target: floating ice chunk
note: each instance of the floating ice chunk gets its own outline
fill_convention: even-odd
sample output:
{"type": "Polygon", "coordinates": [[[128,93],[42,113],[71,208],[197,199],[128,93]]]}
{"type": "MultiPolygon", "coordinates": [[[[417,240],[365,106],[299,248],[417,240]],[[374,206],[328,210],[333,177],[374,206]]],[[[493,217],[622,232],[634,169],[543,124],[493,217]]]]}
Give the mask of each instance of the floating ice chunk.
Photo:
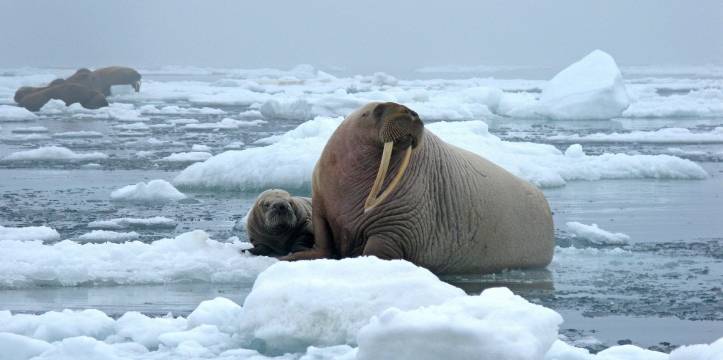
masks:
{"type": "Polygon", "coordinates": [[[718,360],[723,359],[723,337],[710,344],[702,344],[682,346],[672,351],[670,355],[670,360],[718,360]]]}
{"type": "Polygon", "coordinates": [[[2,349],[2,359],[7,360],[28,360],[52,348],[52,346],[47,342],[20,335],[10,333],[0,332],[0,349],[2,349]]]}
{"type": "Polygon", "coordinates": [[[135,241],[122,243],[81,244],[68,240],[49,245],[45,245],[37,241],[28,242],[3,240],[0,245],[0,288],[20,288],[38,286],[75,286],[83,284],[158,284],[178,282],[189,282],[234,283],[253,280],[259,273],[277,260],[272,258],[239,254],[245,243],[235,242],[224,243],[213,240],[203,231],[193,231],[178,236],[149,243],[135,241]]]}
{"type": "MultiPolygon", "coordinates": [[[[564,154],[552,145],[526,142],[514,142],[504,141],[489,132],[486,124],[480,120],[459,122],[439,122],[426,125],[426,129],[434,133],[447,142],[478,154],[498,164],[514,174],[542,187],[561,186],[571,180],[586,180],[644,178],[699,179],[707,178],[708,174],[698,165],[691,161],[667,155],[634,155],[618,154],[586,155],[580,145],[571,145],[564,154]]],[[[220,188],[247,190],[275,187],[294,189],[309,188],[313,168],[327,141],[342,119],[318,117],[313,120],[305,122],[289,132],[257,140],[256,144],[269,144],[268,146],[221,153],[201,163],[194,164],[183,170],[174,180],[175,185],[189,187],[220,188]]]]}
{"type": "Polygon", "coordinates": [[[238,117],[241,119],[256,119],[263,118],[263,116],[260,111],[256,110],[247,110],[239,113],[238,117]]]}
{"type": "Polygon", "coordinates": [[[429,271],[405,261],[384,261],[370,256],[339,260],[321,260],[297,262],[279,262],[262,273],[257,279],[243,306],[242,333],[252,334],[253,338],[264,341],[270,352],[300,351],[311,345],[355,344],[357,331],[368,322],[370,317],[392,307],[406,310],[442,302],[455,297],[465,296],[463,291],[441,281],[429,271]]]}
{"type": "Polygon", "coordinates": [[[57,343],[53,344],[52,348],[36,357],[32,360],[76,360],[80,359],[87,360],[117,360],[138,359],[147,353],[147,349],[141,345],[133,343],[117,344],[111,345],[88,336],[79,336],[77,337],[67,338],[57,343]]]}
{"type": "Polygon", "coordinates": [[[189,326],[194,327],[204,325],[213,325],[222,331],[229,333],[237,332],[241,322],[242,310],[241,306],[230,300],[220,297],[214,299],[201,302],[198,306],[187,318],[189,326]]]}
{"type": "Polygon", "coordinates": [[[11,130],[12,133],[24,134],[35,133],[47,133],[48,131],[47,127],[41,126],[32,126],[30,127],[26,127],[16,128],[11,130]]]}
{"type": "Polygon", "coordinates": [[[630,104],[630,100],[624,85],[622,76],[613,58],[608,54],[600,50],[595,50],[582,59],[563,70],[550,80],[543,90],[540,99],[540,104],[542,115],[555,119],[567,120],[588,119],[608,119],[621,116],[623,112],[630,104]]]}
{"type": "Polygon", "coordinates": [[[451,299],[441,304],[405,311],[394,308],[387,310],[371,319],[370,323],[359,331],[358,337],[359,349],[357,360],[374,359],[407,359],[412,360],[449,358],[454,359],[479,359],[481,353],[490,358],[516,360],[532,360],[541,359],[556,339],[558,327],[563,321],[562,317],[552,310],[539,305],[532,304],[505,288],[492,288],[484,291],[478,296],[467,296],[451,299]]]}
{"type": "Polygon", "coordinates": [[[179,125],[194,124],[199,123],[199,121],[195,119],[187,118],[183,118],[181,119],[175,119],[167,120],[167,122],[175,126],[179,125]]]}
{"type": "Polygon", "coordinates": [[[158,339],[164,346],[173,348],[178,347],[187,342],[192,342],[206,348],[213,348],[217,352],[232,347],[231,337],[226,333],[220,331],[216,326],[203,324],[189,330],[176,332],[168,332],[160,335],[158,339]]]}
{"type": "Polygon", "coordinates": [[[36,149],[16,152],[7,156],[2,160],[9,161],[82,161],[106,159],[107,155],[99,152],[83,153],[76,153],[69,149],[64,147],[54,146],[50,146],[46,147],[41,147],[36,149]]]}
{"type": "Polygon", "coordinates": [[[245,145],[244,142],[240,141],[234,141],[224,146],[224,149],[229,150],[238,150],[243,149],[245,145]]]}
{"type": "Polygon", "coordinates": [[[56,230],[46,226],[15,227],[8,227],[0,226],[0,240],[5,240],[28,241],[34,240],[47,241],[56,241],[60,239],[60,235],[56,230]]]}
{"type": "Polygon", "coordinates": [[[634,102],[622,115],[626,117],[639,118],[648,118],[669,117],[673,118],[684,117],[692,118],[709,117],[718,117],[723,116],[723,89],[707,88],[705,89],[693,90],[686,94],[677,94],[665,97],[660,96],[656,93],[641,97],[634,102]]]}
{"type": "Polygon", "coordinates": [[[115,325],[116,335],[125,340],[131,340],[141,344],[149,349],[157,349],[160,342],[158,337],[165,333],[183,331],[187,329],[187,320],[182,317],[173,318],[172,316],[152,318],[138,312],[132,311],[126,313],[117,320],[115,325]]]}
{"type": "Polygon", "coordinates": [[[172,153],[172,154],[158,160],[156,161],[165,162],[195,162],[204,161],[208,159],[213,156],[210,152],[195,151],[192,152],[172,153]]]}
{"type": "Polygon", "coordinates": [[[113,333],[115,321],[102,312],[95,309],[88,309],[83,311],[65,310],[61,312],[51,311],[40,315],[24,314],[17,314],[8,316],[8,312],[2,316],[3,320],[0,324],[0,332],[8,332],[50,342],[56,341],[71,337],[84,335],[102,339],[113,333]]]}
{"type": "Polygon", "coordinates": [[[183,129],[187,131],[208,131],[224,129],[236,129],[241,127],[245,127],[256,126],[266,123],[266,121],[258,119],[256,120],[238,120],[227,118],[225,118],[219,122],[213,123],[190,123],[183,126],[183,129]]]}
{"type": "Polygon", "coordinates": [[[138,202],[149,202],[147,203],[174,201],[185,199],[187,196],[176,189],[173,185],[166,181],[161,179],[148,181],[148,183],[140,182],[134,185],[129,185],[113,191],[110,196],[112,200],[138,202]]]}
{"type": "Polygon", "coordinates": [[[285,134],[264,139],[259,142],[272,144],[265,147],[249,148],[239,151],[228,151],[214,156],[202,163],[194,164],[183,170],[174,180],[175,185],[191,187],[230,188],[245,190],[273,187],[296,189],[310,187],[311,172],[328,138],[341,121],[341,118],[318,118],[303,124],[285,134]]]}
{"type": "Polygon", "coordinates": [[[118,129],[124,130],[137,131],[145,131],[150,129],[148,125],[146,123],[140,122],[134,122],[136,123],[127,124],[115,125],[114,127],[118,129]]]}
{"type": "Polygon", "coordinates": [[[33,120],[38,118],[38,116],[24,108],[16,106],[4,105],[0,105],[0,122],[5,121],[22,121],[33,120]]]}
{"type": "Polygon", "coordinates": [[[599,228],[597,224],[587,225],[577,222],[567,222],[566,225],[571,232],[577,237],[587,240],[595,244],[602,245],[622,245],[627,244],[631,237],[623,233],[613,233],[600,228],[599,228]]]}
{"type": "Polygon", "coordinates": [[[103,230],[94,230],[90,232],[79,236],[78,239],[82,242],[91,242],[95,243],[112,242],[123,242],[137,239],[140,235],[136,232],[119,232],[103,230]]]}
{"type": "Polygon", "coordinates": [[[71,132],[63,132],[52,134],[53,137],[60,138],[98,138],[103,137],[102,133],[94,131],[73,131],[71,132]]]}
{"type": "Polygon", "coordinates": [[[191,150],[195,152],[210,152],[211,150],[211,149],[208,145],[200,144],[193,144],[191,150]]]}
{"type": "Polygon", "coordinates": [[[226,113],[225,111],[220,109],[208,107],[194,108],[196,107],[182,107],[175,105],[161,106],[163,107],[157,108],[152,105],[144,105],[139,109],[141,113],[152,114],[186,115],[189,114],[214,115],[221,115],[226,113]]]}
{"type": "Polygon", "coordinates": [[[88,228],[103,229],[117,229],[138,228],[151,229],[149,228],[161,229],[159,228],[171,229],[177,227],[177,222],[174,220],[166,217],[156,216],[157,217],[145,218],[117,218],[108,220],[94,221],[88,224],[88,228]]]}
{"type": "Polygon", "coordinates": [[[271,119],[305,120],[313,118],[312,111],[312,105],[308,102],[306,100],[300,99],[289,102],[282,102],[272,99],[267,101],[261,106],[260,111],[264,118],[271,119]]]}
{"type": "Polygon", "coordinates": [[[44,140],[48,140],[51,138],[45,134],[32,133],[28,134],[15,135],[0,137],[0,141],[11,144],[15,144],[32,143],[44,140]]]}
{"type": "Polygon", "coordinates": [[[665,128],[654,131],[634,131],[627,133],[610,133],[612,134],[597,133],[581,136],[576,134],[572,135],[556,135],[548,137],[548,140],[559,141],[572,141],[580,143],[595,143],[618,142],[653,143],[723,143],[723,127],[717,127],[708,132],[692,132],[688,129],[684,128],[665,128]]]}
{"type": "Polygon", "coordinates": [[[621,346],[615,346],[602,351],[597,354],[596,359],[601,360],[668,360],[669,358],[668,354],[645,349],[632,345],[623,345],[621,346]]]}

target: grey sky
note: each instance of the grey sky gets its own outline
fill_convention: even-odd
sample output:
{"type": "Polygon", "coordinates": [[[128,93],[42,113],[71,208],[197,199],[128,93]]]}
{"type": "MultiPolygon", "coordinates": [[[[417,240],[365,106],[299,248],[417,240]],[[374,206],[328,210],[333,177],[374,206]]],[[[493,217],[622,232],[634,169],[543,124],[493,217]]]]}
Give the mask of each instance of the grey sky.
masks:
{"type": "Polygon", "coordinates": [[[0,0],[0,67],[51,66],[72,67],[117,64],[146,67],[170,64],[227,67],[289,67],[303,62],[327,68],[338,67],[357,72],[409,70],[425,66],[454,64],[465,65],[488,64],[558,66],[567,64],[596,48],[607,50],[621,64],[723,64],[723,0],[691,1],[437,1],[187,1],[107,1],[103,0],[59,1],[0,0]]]}

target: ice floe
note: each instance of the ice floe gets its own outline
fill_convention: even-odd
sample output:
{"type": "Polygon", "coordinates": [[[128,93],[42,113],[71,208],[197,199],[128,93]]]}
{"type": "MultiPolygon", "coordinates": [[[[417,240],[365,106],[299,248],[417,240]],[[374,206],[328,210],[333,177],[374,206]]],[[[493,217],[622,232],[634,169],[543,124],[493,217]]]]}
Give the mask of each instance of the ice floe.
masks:
{"type": "Polygon", "coordinates": [[[161,179],[156,179],[148,182],[140,182],[134,185],[128,185],[112,192],[110,196],[111,200],[150,203],[161,203],[169,201],[175,201],[185,199],[187,196],[176,189],[173,185],[166,181],[161,179]]]}
{"type": "Polygon", "coordinates": [[[548,140],[584,143],[628,142],[645,143],[723,143],[723,127],[716,127],[710,131],[704,132],[693,132],[685,128],[665,128],[654,131],[634,131],[627,133],[618,133],[616,132],[608,134],[602,133],[597,133],[581,136],[577,134],[569,135],[554,135],[547,138],[548,140]]]}
{"type": "Polygon", "coordinates": [[[67,132],[63,132],[57,133],[52,134],[52,137],[59,138],[98,138],[103,137],[102,133],[95,131],[71,131],[67,132]]]}
{"type": "Polygon", "coordinates": [[[374,258],[357,258],[338,261],[328,260],[277,263],[262,273],[256,281],[252,290],[243,305],[244,316],[241,322],[241,330],[251,335],[253,340],[261,340],[267,349],[275,352],[300,351],[311,345],[324,346],[356,343],[356,334],[368,321],[371,316],[379,314],[390,307],[406,310],[439,303],[452,298],[464,296],[464,292],[458,288],[439,281],[432,273],[405,261],[385,261],[374,258]]]}
{"type": "MultiPolygon", "coordinates": [[[[551,145],[526,142],[515,142],[505,141],[490,133],[486,124],[481,121],[464,121],[460,122],[440,122],[428,124],[426,128],[448,142],[483,156],[521,177],[541,187],[562,186],[568,181],[575,180],[623,179],[636,178],[700,179],[708,177],[706,171],[691,161],[667,155],[631,155],[616,153],[606,153],[598,155],[587,155],[580,145],[571,145],[564,153],[551,145]]],[[[277,187],[296,189],[309,187],[313,168],[326,142],[342,119],[319,117],[304,123],[286,133],[258,140],[257,144],[269,144],[266,146],[246,149],[239,151],[228,151],[214,156],[203,162],[194,164],[183,170],[174,180],[174,184],[185,187],[219,188],[247,190],[277,187]]]]}
{"type": "Polygon", "coordinates": [[[220,121],[213,123],[189,123],[185,124],[182,128],[188,131],[210,131],[224,129],[234,129],[242,127],[257,126],[262,124],[266,122],[266,121],[258,119],[256,120],[237,120],[229,118],[225,118],[220,121]]]}
{"type": "Polygon", "coordinates": [[[630,238],[627,234],[610,232],[600,228],[595,224],[588,225],[577,222],[567,222],[566,225],[568,229],[574,236],[591,242],[598,245],[622,245],[627,244],[630,238]]]}
{"type": "Polygon", "coordinates": [[[32,240],[49,241],[55,241],[60,239],[60,235],[56,230],[46,226],[13,227],[0,226],[0,240],[5,240],[28,241],[32,240]]]}
{"type": "MultiPolygon", "coordinates": [[[[529,302],[505,288],[490,288],[477,295],[469,295],[441,281],[426,270],[403,261],[384,261],[369,257],[337,261],[321,260],[292,263],[277,262],[269,267],[273,260],[234,253],[235,258],[244,260],[246,269],[256,260],[262,272],[242,307],[230,300],[220,297],[203,302],[187,317],[168,315],[153,318],[131,310],[116,320],[95,309],[54,311],[38,314],[17,314],[0,310],[0,347],[19,359],[74,359],[78,358],[107,359],[218,359],[335,360],[479,359],[481,354],[493,358],[516,360],[688,360],[718,360],[723,354],[723,338],[709,344],[682,346],[667,354],[644,349],[631,345],[614,346],[595,354],[559,340],[558,328],[564,319],[555,311],[529,302]],[[310,343],[339,345],[306,346],[310,343]]],[[[174,261],[193,256],[198,261],[198,252],[215,261],[193,269],[194,274],[202,271],[238,269],[243,262],[219,265],[231,259],[220,247],[234,245],[211,243],[218,252],[212,254],[209,249],[191,248],[179,255],[179,249],[160,248],[149,250],[158,244],[127,243],[142,247],[127,251],[121,260],[117,249],[102,256],[80,258],[83,254],[65,249],[72,258],[65,265],[75,264],[71,260],[115,261],[120,267],[141,265],[140,270],[131,274],[160,276],[154,270],[167,273],[180,266],[174,261]],[[149,256],[161,257],[168,267],[150,268],[144,261],[149,256]],[[129,260],[139,263],[125,265],[129,260]]],[[[118,244],[75,245],[85,249],[118,248],[118,244]]],[[[69,246],[64,242],[54,246],[69,246]]]]}
{"type": "Polygon", "coordinates": [[[95,243],[110,242],[124,242],[138,239],[139,235],[138,233],[133,231],[129,232],[120,232],[104,230],[94,230],[90,232],[81,235],[77,238],[81,242],[91,242],[95,243]]]}
{"type": "Polygon", "coordinates": [[[177,227],[177,222],[174,220],[166,217],[156,216],[157,217],[145,218],[133,218],[129,217],[95,221],[88,223],[88,228],[97,229],[137,229],[164,228],[168,229],[177,227]]]}
{"type": "Polygon", "coordinates": [[[47,133],[48,131],[47,127],[41,126],[31,126],[29,127],[24,127],[16,128],[11,130],[12,133],[22,134],[41,133],[47,133]]]}
{"type": "Polygon", "coordinates": [[[49,245],[36,241],[0,240],[0,288],[20,288],[40,286],[63,286],[131,284],[159,284],[191,281],[225,283],[251,281],[276,259],[240,254],[240,250],[249,246],[239,242],[221,242],[210,239],[205,232],[199,230],[182,234],[174,238],[163,239],[148,243],[136,241],[120,243],[82,243],[66,240],[49,245]]]}
{"type": "Polygon", "coordinates": [[[33,120],[38,118],[38,116],[24,108],[15,106],[5,105],[0,105],[0,122],[7,121],[22,121],[33,120]]]}
{"type": "Polygon", "coordinates": [[[99,160],[108,158],[107,155],[99,152],[81,153],[76,153],[67,148],[58,146],[49,146],[30,150],[15,152],[3,158],[4,161],[80,161],[99,160]]]}
{"type": "Polygon", "coordinates": [[[173,153],[156,161],[165,162],[195,162],[204,161],[208,159],[213,156],[210,152],[197,151],[193,151],[191,152],[173,153]]]}

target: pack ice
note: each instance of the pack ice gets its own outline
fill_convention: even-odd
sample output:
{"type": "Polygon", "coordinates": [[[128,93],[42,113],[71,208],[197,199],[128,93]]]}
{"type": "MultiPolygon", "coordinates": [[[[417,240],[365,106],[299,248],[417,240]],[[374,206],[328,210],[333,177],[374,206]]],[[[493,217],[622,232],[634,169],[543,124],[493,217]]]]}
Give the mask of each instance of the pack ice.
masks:
{"type": "Polygon", "coordinates": [[[258,277],[251,292],[242,306],[222,297],[202,302],[188,317],[173,316],[150,317],[131,310],[116,320],[95,309],[54,311],[36,315],[0,311],[0,348],[7,359],[253,359],[430,360],[444,359],[583,360],[639,359],[646,360],[719,359],[723,356],[723,337],[712,344],[683,346],[668,354],[643,349],[632,345],[614,346],[594,355],[558,340],[558,328],[564,319],[555,311],[532,303],[504,288],[490,288],[477,295],[469,295],[441,281],[428,271],[405,261],[385,261],[370,257],[352,259],[274,263],[258,277]]]}

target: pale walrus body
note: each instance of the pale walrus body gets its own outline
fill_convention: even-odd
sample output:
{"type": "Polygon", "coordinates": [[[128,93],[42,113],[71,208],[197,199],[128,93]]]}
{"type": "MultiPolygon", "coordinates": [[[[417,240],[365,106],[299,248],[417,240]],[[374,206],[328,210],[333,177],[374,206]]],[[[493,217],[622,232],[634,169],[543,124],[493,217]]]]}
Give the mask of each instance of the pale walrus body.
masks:
{"type": "Polygon", "coordinates": [[[312,211],[310,198],[291,196],[287,191],[273,189],[262,192],[247,215],[246,222],[246,228],[250,241],[254,247],[248,251],[254,255],[281,256],[300,251],[310,249],[313,245],[314,239],[311,218],[312,211]]]}
{"type": "Polygon", "coordinates": [[[386,259],[405,259],[440,274],[493,272],[508,268],[543,267],[551,261],[554,246],[552,217],[547,201],[538,189],[482,157],[446,143],[424,128],[423,124],[414,111],[396,103],[371,103],[349,115],[330,138],[315,168],[312,183],[313,190],[315,246],[313,250],[292,254],[284,259],[293,260],[332,257],[338,258],[371,255],[386,259]],[[384,166],[386,156],[389,166],[384,166]]]}

